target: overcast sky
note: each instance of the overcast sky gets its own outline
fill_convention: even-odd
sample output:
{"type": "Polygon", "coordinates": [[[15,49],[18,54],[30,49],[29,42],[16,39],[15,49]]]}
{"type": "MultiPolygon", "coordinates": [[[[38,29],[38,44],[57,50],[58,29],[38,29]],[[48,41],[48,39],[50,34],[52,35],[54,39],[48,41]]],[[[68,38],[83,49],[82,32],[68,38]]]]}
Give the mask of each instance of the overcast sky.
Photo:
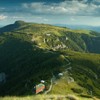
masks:
{"type": "Polygon", "coordinates": [[[12,23],[17,20],[23,20],[29,22],[45,23],[54,24],[64,24],[85,25],[100,26],[100,0],[0,0],[0,25],[6,25],[12,23]]]}

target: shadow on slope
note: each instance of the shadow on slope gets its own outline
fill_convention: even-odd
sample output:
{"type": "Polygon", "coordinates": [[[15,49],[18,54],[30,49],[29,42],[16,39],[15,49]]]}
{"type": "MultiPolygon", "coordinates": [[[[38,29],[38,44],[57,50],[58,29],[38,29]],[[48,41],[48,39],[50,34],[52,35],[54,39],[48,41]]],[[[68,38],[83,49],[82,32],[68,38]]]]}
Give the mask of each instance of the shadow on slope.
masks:
{"type": "Polygon", "coordinates": [[[4,83],[0,83],[0,96],[4,96],[9,95],[14,96],[27,95],[32,94],[32,90],[33,86],[39,82],[40,82],[41,79],[48,81],[52,76],[51,72],[55,70],[61,70],[60,66],[64,63],[59,60],[60,53],[59,52],[55,52],[51,50],[45,50],[38,48],[39,47],[35,44],[29,42],[23,41],[22,41],[19,39],[12,38],[8,38],[8,40],[0,46],[0,59],[1,57],[0,64],[0,73],[2,73],[2,72],[6,74],[6,82],[4,83]],[[28,84],[28,85],[26,88],[26,84],[28,84]]]}

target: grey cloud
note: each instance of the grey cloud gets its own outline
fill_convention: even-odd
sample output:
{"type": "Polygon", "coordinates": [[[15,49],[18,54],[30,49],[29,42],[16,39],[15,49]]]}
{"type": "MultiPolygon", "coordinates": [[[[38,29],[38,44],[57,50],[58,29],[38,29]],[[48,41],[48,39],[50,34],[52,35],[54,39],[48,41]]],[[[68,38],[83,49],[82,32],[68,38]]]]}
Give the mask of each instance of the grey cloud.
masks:
{"type": "Polygon", "coordinates": [[[45,2],[41,2],[27,3],[22,4],[22,5],[25,10],[30,12],[31,13],[35,13],[40,14],[38,13],[45,14],[58,14],[62,15],[60,14],[65,15],[75,15],[90,16],[100,16],[100,5],[95,3],[99,2],[99,0],[94,0],[90,3],[86,3],[89,1],[87,0],[83,0],[81,1],[77,0],[73,0],[71,1],[67,1],[56,3],[46,4],[45,2]]]}

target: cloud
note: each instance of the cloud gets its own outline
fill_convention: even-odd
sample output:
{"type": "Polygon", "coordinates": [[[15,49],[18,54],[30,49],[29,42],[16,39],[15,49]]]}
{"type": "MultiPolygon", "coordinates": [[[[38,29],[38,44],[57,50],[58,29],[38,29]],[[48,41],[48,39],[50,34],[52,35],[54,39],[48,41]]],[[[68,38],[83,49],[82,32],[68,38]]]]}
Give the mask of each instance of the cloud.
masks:
{"type": "Polygon", "coordinates": [[[72,17],[69,19],[72,21],[76,21],[76,19],[72,17]]]}
{"type": "Polygon", "coordinates": [[[44,17],[43,21],[48,22],[49,20],[45,18],[44,17]]]}
{"type": "Polygon", "coordinates": [[[100,3],[100,0],[93,0],[92,2],[96,3],[100,3]]]}
{"type": "Polygon", "coordinates": [[[0,7],[0,10],[4,10],[5,8],[4,7],[0,7]]]}
{"type": "Polygon", "coordinates": [[[0,20],[3,20],[7,18],[7,16],[1,15],[0,16],[0,20]]]}
{"type": "Polygon", "coordinates": [[[56,3],[47,4],[46,2],[39,2],[27,3],[23,3],[22,6],[25,10],[31,12],[29,13],[41,14],[58,15],[56,14],[61,15],[71,15],[86,16],[100,16],[100,5],[97,4],[97,2],[100,2],[99,0],[93,0],[93,1],[89,3],[88,0],[75,0],[69,1],[69,0],[67,1],[56,3]]]}
{"type": "Polygon", "coordinates": [[[10,18],[17,19],[23,19],[24,17],[17,16],[13,16],[10,18]]]}

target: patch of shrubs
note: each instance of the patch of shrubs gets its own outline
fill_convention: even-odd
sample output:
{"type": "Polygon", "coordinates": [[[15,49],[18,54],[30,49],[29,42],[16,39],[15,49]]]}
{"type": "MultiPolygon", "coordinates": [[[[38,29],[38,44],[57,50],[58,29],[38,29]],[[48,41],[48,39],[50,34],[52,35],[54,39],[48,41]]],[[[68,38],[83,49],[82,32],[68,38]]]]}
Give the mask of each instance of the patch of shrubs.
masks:
{"type": "Polygon", "coordinates": [[[90,95],[82,94],[79,96],[87,98],[92,98],[92,96],[90,95]]]}
{"type": "Polygon", "coordinates": [[[72,88],[71,90],[76,93],[83,93],[83,90],[78,88],[72,88]]]}

